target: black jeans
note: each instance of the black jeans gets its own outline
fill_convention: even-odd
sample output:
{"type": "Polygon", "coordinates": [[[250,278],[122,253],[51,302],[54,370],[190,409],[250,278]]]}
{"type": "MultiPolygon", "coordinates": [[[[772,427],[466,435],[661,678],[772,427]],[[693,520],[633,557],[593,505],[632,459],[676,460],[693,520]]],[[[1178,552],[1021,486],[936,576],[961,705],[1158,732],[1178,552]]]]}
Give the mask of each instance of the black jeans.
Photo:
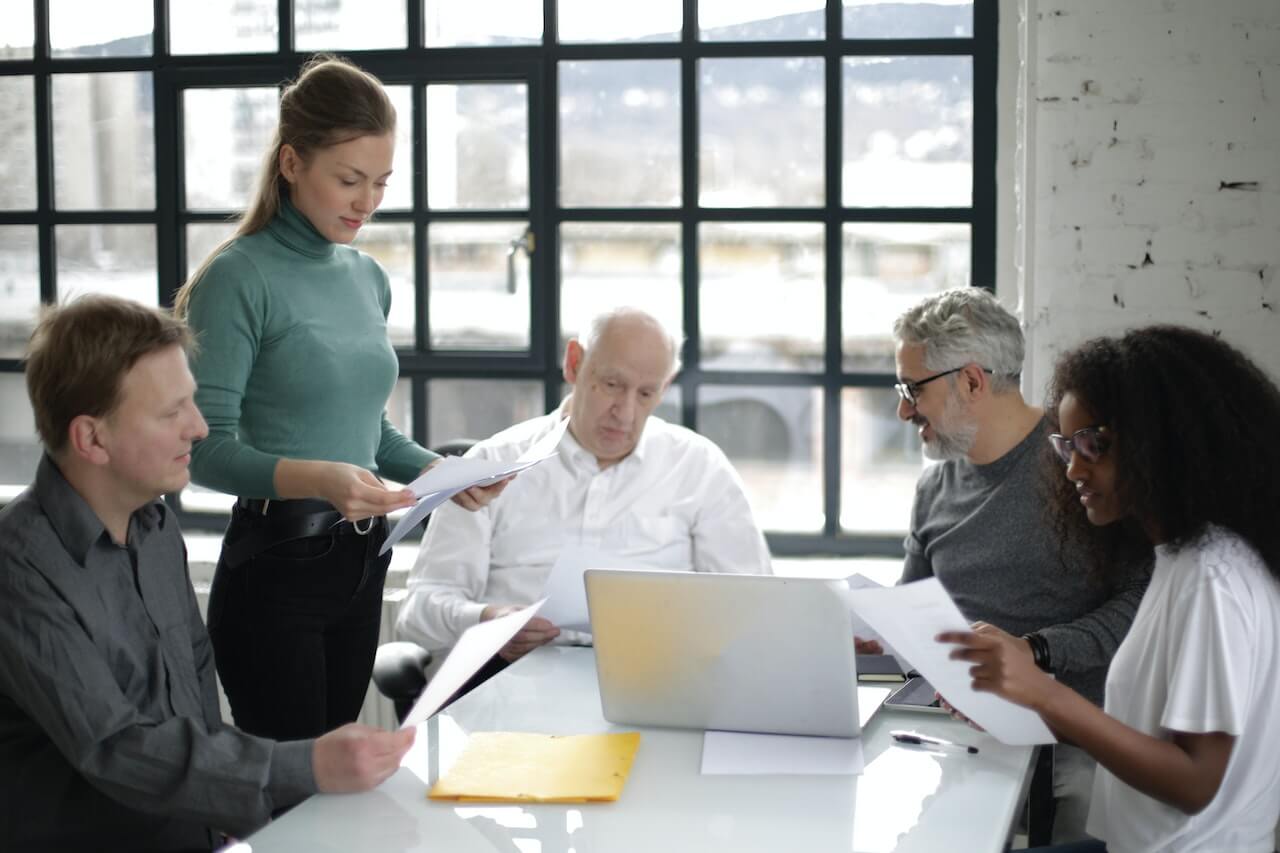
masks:
{"type": "Polygon", "coordinates": [[[233,567],[227,562],[225,545],[258,530],[264,520],[236,507],[233,513],[213,582],[208,609],[208,625],[218,671],[237,726],[249,733],[282,741],[314,737],[357,718],[369,684],[379,635],[383,586],[391,555],[376,556],[388,532],[385,520],[379,519],[367,536],[349,533],[314,536],[277,545],[233,567]]]}

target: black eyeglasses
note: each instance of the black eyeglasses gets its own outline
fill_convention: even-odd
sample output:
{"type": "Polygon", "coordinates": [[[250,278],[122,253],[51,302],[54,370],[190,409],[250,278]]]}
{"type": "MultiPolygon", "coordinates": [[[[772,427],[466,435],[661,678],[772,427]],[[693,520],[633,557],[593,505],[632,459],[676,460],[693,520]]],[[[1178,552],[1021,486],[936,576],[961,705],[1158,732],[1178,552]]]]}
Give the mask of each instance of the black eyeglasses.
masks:
{"type": "Polygon", "coordinates": [[[1059,434],[1050,434],[1049,439],[1054,451],[1064,464],[1070,465],[1073,452],[1078,454],[1088,462],[1095,463],[1108,451],[1111,441],[1108,428],[1103,425],[1096,425],[1077,430],[1069,438],[1059,434]]]}
{"type": "MultiPolygon", "coordinates": [[[[912,407],[916,407],[920,389],[926,384],[964,369],[968,364],[938,373],[917,381],[898,383],[894,385],[902,400],[912,407]]],[[[984,373],[993,374],[992,370],[982,367],[984,373]]]]}

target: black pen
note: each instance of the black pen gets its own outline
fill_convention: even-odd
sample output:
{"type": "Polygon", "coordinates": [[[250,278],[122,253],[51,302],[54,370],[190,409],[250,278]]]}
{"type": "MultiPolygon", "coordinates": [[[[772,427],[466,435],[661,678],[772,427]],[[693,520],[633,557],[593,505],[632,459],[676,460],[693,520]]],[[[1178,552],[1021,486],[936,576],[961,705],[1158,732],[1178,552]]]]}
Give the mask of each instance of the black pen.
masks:
{"type": "Polygon", "coordinates": [[[890,733],[892,738],[899,743],[948,748],[963,749],[970,754],[977,754],[979,751],[977,747],[970,745],[956,743],[938,738],[927,736],[912,732],[896,730],[890,733]]]}

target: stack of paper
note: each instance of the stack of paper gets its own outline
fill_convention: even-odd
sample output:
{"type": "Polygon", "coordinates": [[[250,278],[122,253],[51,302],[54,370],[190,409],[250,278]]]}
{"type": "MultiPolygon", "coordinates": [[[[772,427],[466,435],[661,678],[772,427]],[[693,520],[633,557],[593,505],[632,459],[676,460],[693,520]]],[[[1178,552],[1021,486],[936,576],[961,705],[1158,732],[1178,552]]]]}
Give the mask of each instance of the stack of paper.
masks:
{"type": "Polygon", "coordinates": [[[617,800],[627,779],[640,739],[639,732],[565,736],[500,732],[480,732],[471,735],[463,752],[449,770],[430,791],[430,799],[466,802],[522,802],[567,803],[608,802],[617,800]]]}
{"type": "Polygon", "coordinates": [[[383,554],[425,518],[431,511],[458,493],[473,486],[489,485],[512,476],[554,456],[568,423],[566,418],[557,427],[528,449],[516,461],[447,456],[407,486],[419,500],[417,504],[404,515],[389,533],[378,554],[383,554]]]}

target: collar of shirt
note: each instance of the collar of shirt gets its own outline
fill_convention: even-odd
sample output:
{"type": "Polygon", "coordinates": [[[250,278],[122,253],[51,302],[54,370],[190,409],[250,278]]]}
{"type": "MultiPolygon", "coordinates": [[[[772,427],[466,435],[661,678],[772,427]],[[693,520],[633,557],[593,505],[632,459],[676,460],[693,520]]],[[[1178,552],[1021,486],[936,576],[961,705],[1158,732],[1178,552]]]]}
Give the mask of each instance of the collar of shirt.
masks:
{"type": "MultiPolygon", "coordinates": [[[[45,454],[38,465],[32,490],[67,552],[81,565],[85,567],[91,547],[105,537],[110,542],[105,526],[88,504],[64,477],[51,457],[45,454]]],[[[130,520],[129,531],[129,542],[137,547],[154,530],[163,529],[169,511],[161,501],[153,501],[133,513],[130,520]]]]}
{"type": "MultiPolygon", "coordinates": [[[[601,470],[597,458],[577,441],[570,430],[566,429],[559,446],[562,455],[573,468],[585,468],[597,473],[601,470]]],[[[639,465],[643,463],[649,444],[650,424],[654,417],[649,415],[635,448],[627,456],[617,462],[614,467],[626,465],[639,465]]]]}

